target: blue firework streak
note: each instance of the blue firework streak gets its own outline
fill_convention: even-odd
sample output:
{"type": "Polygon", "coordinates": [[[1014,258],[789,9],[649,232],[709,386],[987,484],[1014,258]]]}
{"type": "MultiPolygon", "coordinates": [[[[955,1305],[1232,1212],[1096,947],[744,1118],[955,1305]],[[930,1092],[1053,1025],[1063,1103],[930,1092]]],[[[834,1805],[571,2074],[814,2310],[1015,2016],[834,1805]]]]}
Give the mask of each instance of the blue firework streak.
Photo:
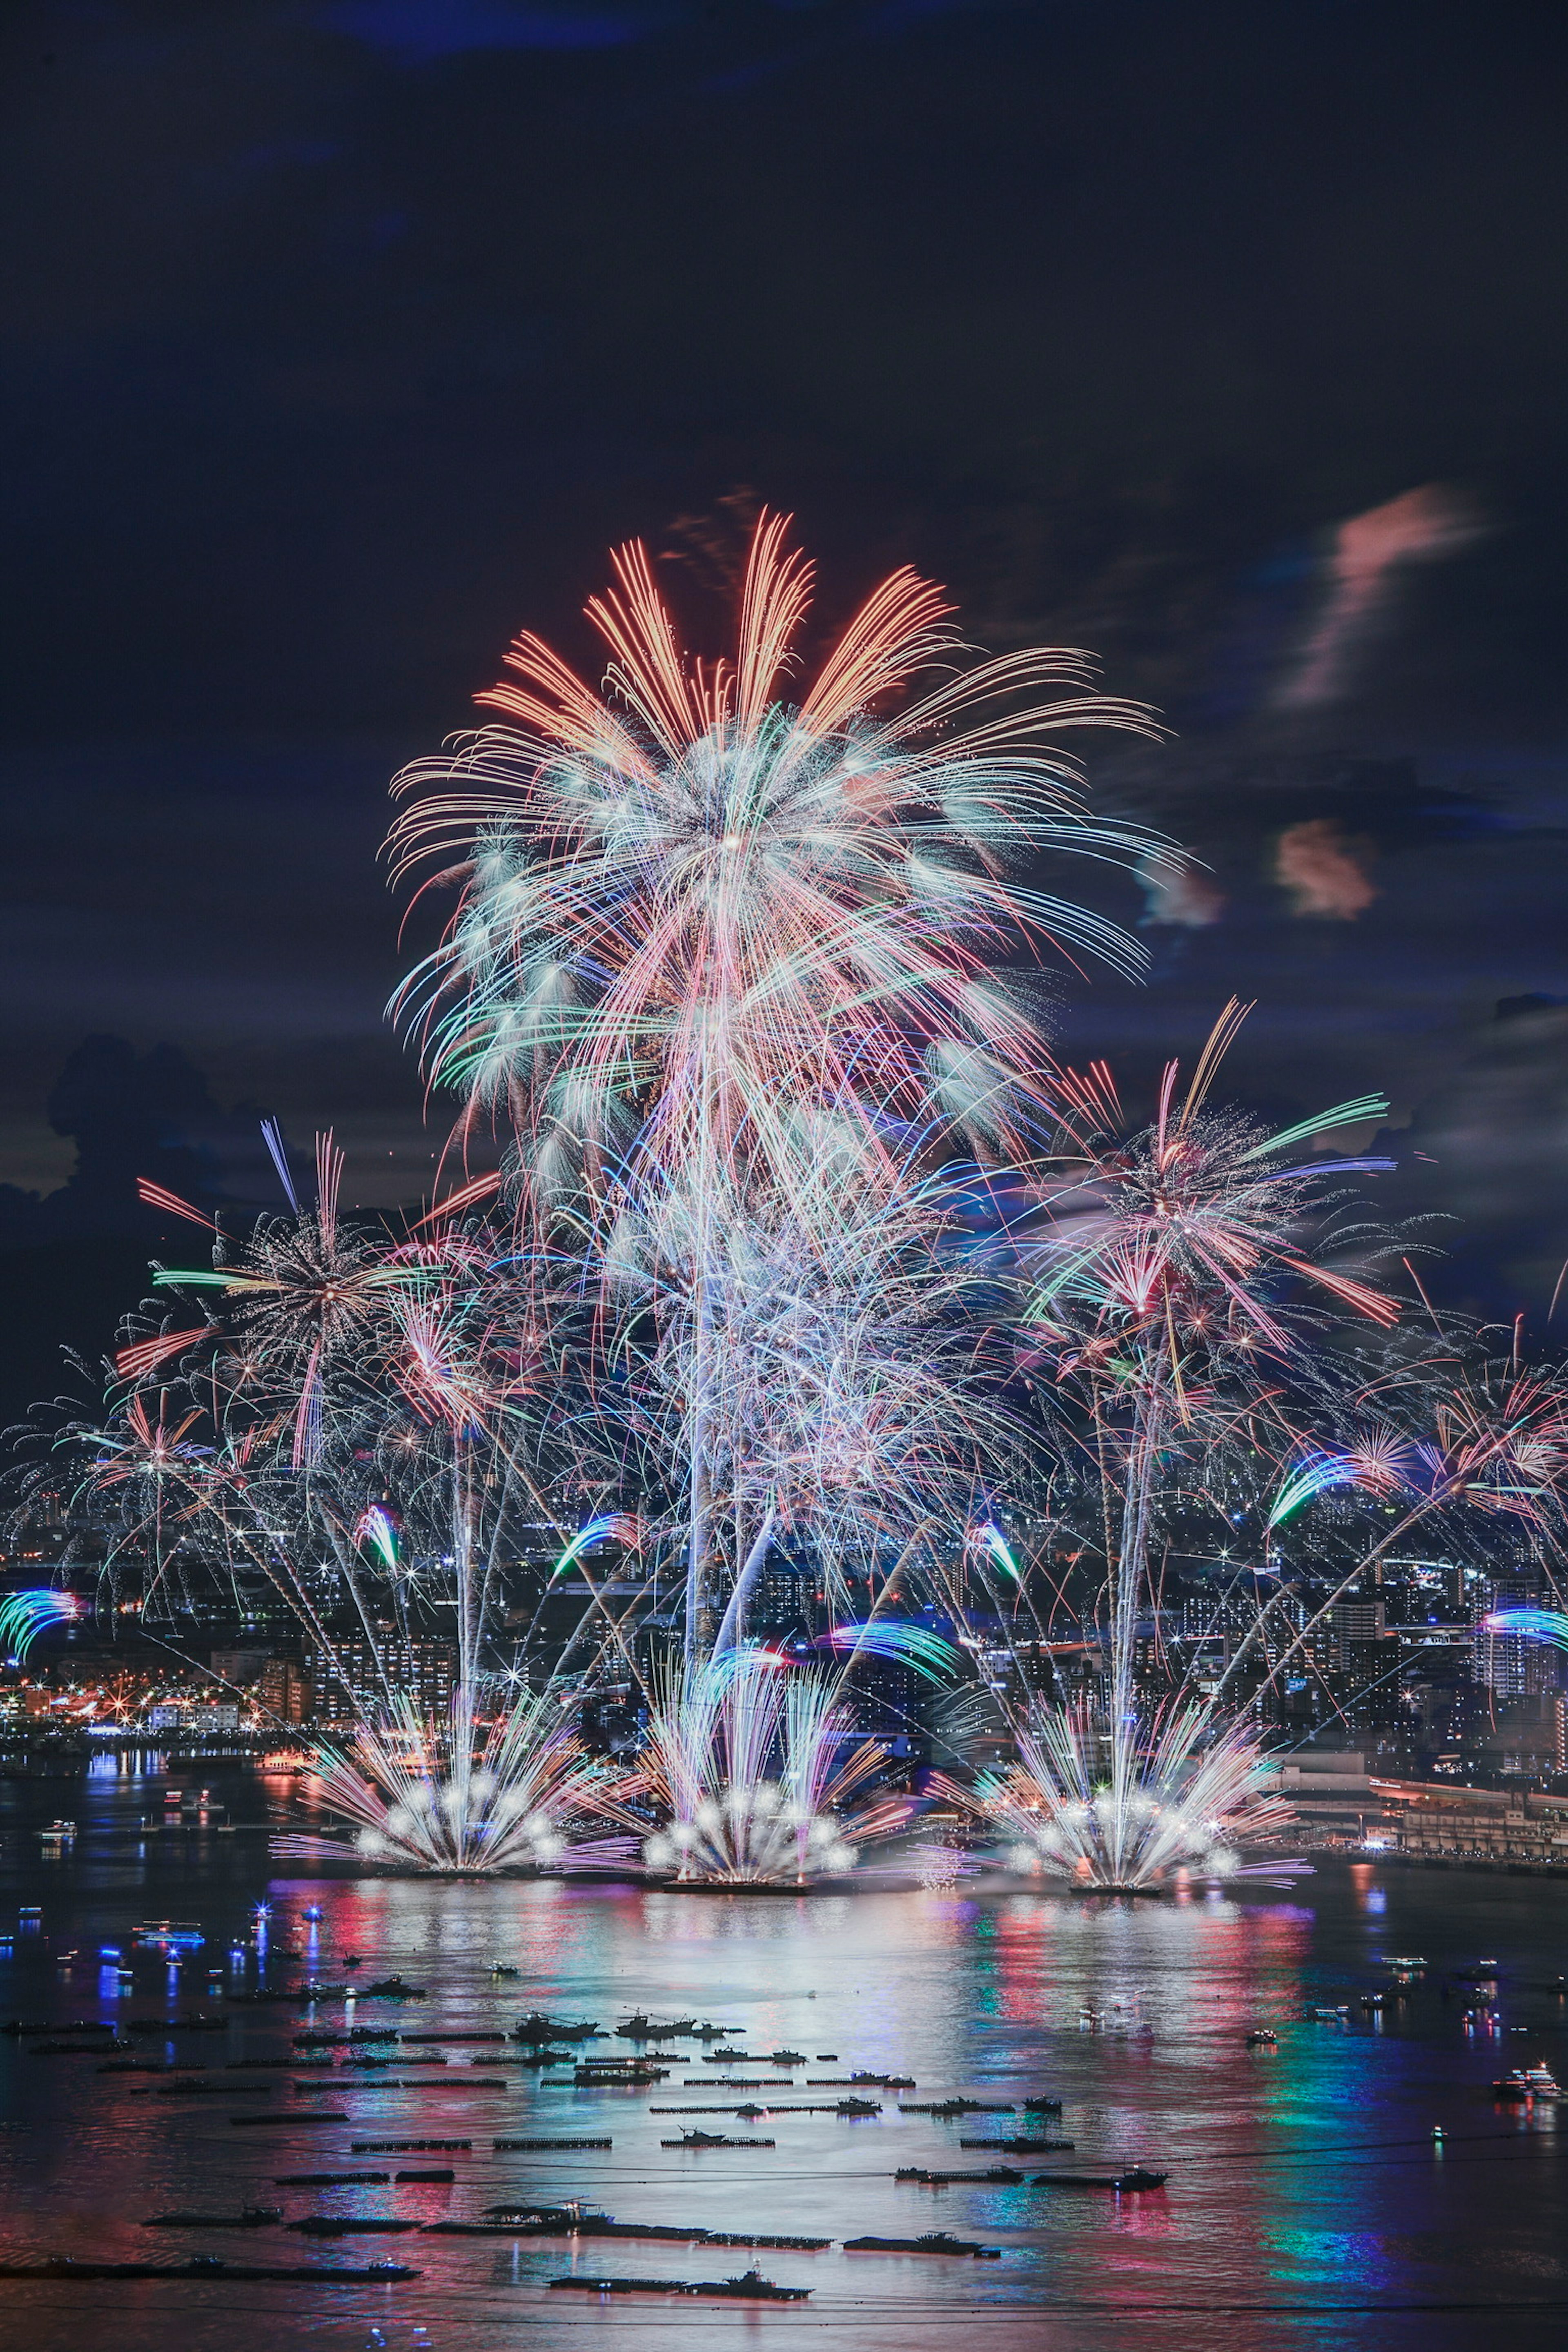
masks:
{"type": "Polygon", "coordinates": [[[1300,1465],[1283,1485],[1271,1510],[1266,1526],[1272,1530],[1305,1502],[1328,1490],[1357,1483],[1362,1472],[1359,1465],[1348,1456],[1319,1454],[1300,1465]]]}
{"type": "Polygon", "coordinates": [[[0,1650],[23,1663],[37,1635],[51,1624],[77,1620],[82,1613],[82,1604],[73,1592],[44,1587],[10,1593],[0,1604],[0,1650]]]}
{"type": "Polygon", "coordinates": [[[1568,1650],[1568,1614],[1543,1609],[1527,1607],[1493,1611],[1482,1620],[1482,1629],[1489,1633],[1513,1635],[1527,1639],[1551,1643],[1562,1649],[1568,1650]]]}
{"type": "Polygon", "coordinates": [[[826,1645],[839,1654],[866,1654],[902,1661],[933,1683],[958,1671],[960,1664],[958,1654],[945,1640],[927,1628],[900,1621],[879,1621],[867,1623],[850,1623],[835,1626],[825,1638],[826,1645]]]}

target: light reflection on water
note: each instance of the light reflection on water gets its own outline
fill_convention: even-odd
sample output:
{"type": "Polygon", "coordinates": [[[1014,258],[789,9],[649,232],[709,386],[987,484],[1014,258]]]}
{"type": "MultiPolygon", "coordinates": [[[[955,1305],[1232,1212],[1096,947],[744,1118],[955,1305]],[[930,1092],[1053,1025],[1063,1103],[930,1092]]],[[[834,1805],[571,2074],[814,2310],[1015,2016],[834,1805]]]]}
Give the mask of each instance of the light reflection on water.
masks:
{"type": "MultiPolygon", "coordinates": [[[[313,2131],[234,2130],[229,2113],[293,2105],[288,2074],[221,2074],[239,2053],[289,2055],[296,2011],[239,2006],[224,2035],[137,2040],[136,2054],[199,2062],[221,2087],[271,2083],[268,2099],[157,2100],[146,2077],[98,2075],[92,2058],[46,2059],[0,2038],[0,2244],[6,2255],[355,2262],[393,2254],[424,2268],[416,2284],[334,2290],[262,2284],[0,2284],[0,2302],[38,2352],[69,2352],[112,2331],[118,2352],[363,2346],[374,2325],[393,2347],[479,2347],[522,2326],[542,2347],[692,2336],[717,2348],[785,2336],[827,2347],[921,2345],[941,2327],[971,2326],[994,2352],[1099,2352],[1101,2346],[1468,2347],[1508,2328],[1512,2352],[1561,2343],[1568,2315],[1567,2197],[1554,2110],[1500,2110],[1486,2086],[1508,2064],[1542,2059],[1567,2076],[1563,2000],[1549,1985],[1568,1961],[1568,1885],[1331,1864],[1290,1894],[1136,1905],[960,1891],[734,1899],[562,1885],[275,1877],[259,1829],[163,1825],[163,1780],[100,1757],[75,1780],[0,1782],[0,1936],[27,1902],[44,1906],[42,1929],[0,1945],[0,2017],[147,2016],[219,2002],[216,1985],[294,1982],[310,1968],[342,1983],[342,1954],[363,1955],[359,1983],[397,1969],[432,1996],[398,2012],[365,1998],[323,2001],[317,2021],[496,2031],[532,2006],[609,2023],[637,2007],[742,2025],[747,2050],[803,2049],[806,2074],[910,2073],[921,2101],[954,2091],[1016,2104],[1037,2090],[1060,2096],[1079,2161],[1168,2163],[1169,2191],[1123,2201],[990,2183],[934,2189],[894,2182],[898,2165],[985,2164],[955,2142],[1018,2126],[983,2116],[962,2126],[896,2113],[897,2094],[868,2122],[803,2114],[735,2129],[775,2137],[772,2152],[695,2154],[658,2147],[693,2119],[652,2116],[649,2105],[733,2101],[687,2042],[658,2095],[542,2085],[494,2048],[472,2053],[508,2091],[392,2092],[368,2078],[333,2084],[353,2125],[313,2131]],[[186,2239],[141,2230],[147,2214],[176,2206],[235,2211],[244,2202],[442,2218],[524,2195],[579,2196],[630,2219],[835,2237],[945,2227],[1004,2249],[997,2263],[767,2251],[760,2266],[814,2296],[799,2308],[584,2303],[542,2292],[563,2272],[702,2278],[746,2268],[742,2250],[409,2237],[314,2242],[274,2231],[186,2239]],[[350,2137],[470,2137],[454,2187],[273,2189],[275,2172],[351,2167],[350,2137]],[[1437,1978],[1482,1950],[1500,1959],[1500,2031],[1468,2033],[1437,1978]],[[1407,2008],[1369,2017],[1352,2006],[1386,1952],[1425,1952],[1434,1967],[1407,2008]],[[150,1917],[200,1920],[208,1944],[175,1970],[131,1934],[150,1917]],[[610,2135],[611,2151],[496,2154],[494,2137],[610,2135]],[[46,1859],[35,1830],[58,1815],[79,1821],[75,1846],[46,1859]],[[1350,2027],[1300,2022],[1306,2007],[1352,2001],[1350,2027]],[[104,1942],[134,1955],[130,1985],[98,1958],[104,1942]],[[1275,2026],[1278,2053],[1247,2052],[1247,2030],[1275,2026]]],[[[255,1824],[265,1810],[258,1784],[202,1766],[180,1774],[255,1824]]]]}

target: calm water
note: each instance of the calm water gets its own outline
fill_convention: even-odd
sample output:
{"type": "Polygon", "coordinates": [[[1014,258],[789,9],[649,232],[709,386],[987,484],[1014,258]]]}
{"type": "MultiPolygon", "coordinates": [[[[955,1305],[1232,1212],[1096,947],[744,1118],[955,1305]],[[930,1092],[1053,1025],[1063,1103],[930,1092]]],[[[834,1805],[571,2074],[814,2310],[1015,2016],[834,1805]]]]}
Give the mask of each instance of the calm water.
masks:
{"type": "MultiPolygon", "coordinates": [[[[418,2282],[330,2289],[309,2284],[0,2282],[8,2337],[46,2352],[112,2342],[118,2352],[360,2346],[482,2347],[521,2328],[543,2347],[694,2338],[720,2352],[764,2338],[827,2347],[919,2347],[957,2324],[991,2352],[1128,2346],[1469,2347],[1506,2336],[1512,2352],[1562,2344],[1568,2327],[1568,2121],[1499,2108],[1488,2085],[1505,2066],[1542,2059],[1568,2079],[1568,2006],[1549,1986],[1568,1965],[1568,1885],[1331,1864],[1291,1892],[1137,1906],[941,1893],[731,1899],[571,1887],[310,1880],[271,1872],[262,1830],[139,1829],[162,1812],[162,1779],[101,1768],[73,1780],[0,1782],[0,1935],[33,1903],[43,1914],[0,1952],[0,2016],[64,2021],[222,2006],[205,1982],[216,1965],[232,1990],[342,1974],[340,1954],[363,1954],[362,1981],[395,1968],[430,1990],[426,2002],[235,2009],[223,2034],[137,2038],[136,2056],[188,2059],[222,2087],[217,2097],[158,2100],[142,2078],[0,2041],[0,2255],[360,2263],[392,2256],[423,2268],[418,2282]],[[801,2115],[703,2127],[773,2136],[773,2151],[690,2155],[658,2146],[693,2119],[651,2116],[649,2105],[731,2100],[687,2042],[656,2093],[542,2085],[499,2052],[472,2053],[505,2090],[396,2091],[337,2077],[326,2101],[296,2095],[289,2072],[222,2073],[239,2056],[287,2056],[301,2025],[500,2030],[534,2005],[611,2023],[635,2007],[742,2026],[747,2049],[838,2053],[795,2075],[871,2068],[915,2074],[919,2097],[1059,2095],[1078,2158],[1168,2166],[1168,2190],[1126,2200],[1015,2187],[898,2185],[897,2166],[986,2163],[955,2143],[1010,2123],[898,2117],[894,2092],[871,2121],[801,2115]],[[814,2290],[796,2308],[577,2303],[542,2286],[567,2271],[696,2278],[744,2270],[750,2255],[661,2245],[413,2237],[313,2241],[274,2230],[186,2237],[138,2225],[171,2207],[469,2216],[503,2199],[572,2195],[629,2219],[833,2236],[946,2228],[1003,2249],[998,2263],[768,2251],[756,2258],[773,2279],[814,2290]],[[1425,1954],[1430,1975],[1381,2029],[1298,2021],[1387,1979],[1379,1954],[1425,1954]],[[453,2186],[274,2189],[275,2173],[451,2162],[453,2186]],[[1501,2030],[1469,2033],[1442,1972],[1496,1956],[1501,2030]],[[199,1921],[208,1943],[178,1975],[128,1940],[143,1918],[199,1921]],[[352,2158],[352,2138],[469,2137],[470,2153],[352,2158]],[[236,2129],[230,2116],[322,2104],[348,2112],[343,2126],[236,2129]],[[608,2135],[602,2153],[496,2154],[496,2137],[608,2135]],[[271,1904],[268,1957],[227,1963],[258,1899],[271,1904]],[[61,1814],[81,1825],[74,1849],[43,1859],[36,1826],[61,1814]],[[125,1947],[133,1984],[99,1964],[103,1943],[125,1947]],[[1279,2052],[1248,2053],[1245,2032],[1275,2025],[1279,2052]]],[[[206,1782],[254,1824],[265,1808],[259,1784],[188,1769],[179,1784],[206,1782]]],[[[470,2053],[453,2049],[444,2079],[460,2081],[470,2053]]]]}

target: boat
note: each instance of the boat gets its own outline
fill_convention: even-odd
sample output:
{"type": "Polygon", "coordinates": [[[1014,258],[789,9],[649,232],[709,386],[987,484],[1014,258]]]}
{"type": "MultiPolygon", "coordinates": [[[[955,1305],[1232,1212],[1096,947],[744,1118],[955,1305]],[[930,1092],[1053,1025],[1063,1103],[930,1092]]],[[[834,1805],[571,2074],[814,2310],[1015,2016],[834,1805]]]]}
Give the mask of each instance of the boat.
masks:
{"type": "Polygon", "coordinates": [[[773,2065],[793,2066],[807,2063],[805,2053],[785,2049],[769,2053],[763,2062],[773,2065]]]}
{"type": "Polygon", "coordinates": [[[451,2184],[455,2179],[455,2169],[450,2167],[440,2168],[407,2168],[399,2170],[394,2177],[397,2184],[451,2184]]]}
{"type": "Polygon", "coordinates": [[[512,1979],[520,1978],[521,1974],[521,1969],[508,1964],[497,1963],[491,1965],[489,1972],[492,1978],[512,1979]]]}
{"type": "Polygon", "coordinates": [[[1412,1971],[1425,1969],[1428,1964],[1424,1956],[1404,1956],[1384,1955],[1384,1964],[1394,1969],[1412,1971]]]}
{"type": "Polygon", "coordinates": [[[1500,2100],[1515,2102],[1552,2101],[1563,2096],[1560,2085],[1545,2065],[1540,2064],[1533,2067],[1513,2069],[1491,2085],[1495,2095],[1500,2100]]]}
{"type": "Polygon", "coordinates": [[[679,2138],[664,2140],[660,2144],[663,2147],[699,2151],[715,2149],[758,2149],[773,2147],[776,2144],[772,2138],[739,2138],[693,2129],[683,2134],[679,2138]]]}
{"type": "Polygon", "coordinates": [[[559,2020],[540,2012],[532,2012],[526,2016],[512,2029],[509,2038],[516,2042],[578,2042],[599,2038],[608,2038],[602,2033],[595,2021],[559,2020]]]}
{"type": "Polygon", "coordinates": [[[1101,2174],[1048,2172],[1031,2177],[1030,2185],[1077,2189],[1098,2189],[1123,2193],[1156,2189],[1163,2187],[1168,2179],[1168,2173],[1134,2166],[1116,2173],[1101,2174]]]}
{"type": "Polygon", "coordinates": [[[142,1922],[132,1933],[132,1941],[153,1946],[181,1949],[201,1948],[205,1940],[201,1928],[195,1924],[158,1920],[142,1922]]]}
{"type": "Polygon", "coordinates": [[[698,2021],[689,2018],[661,2024],[642,2011],[618,2022],[613,2031],[617,2038],[645,2041],[689,2037],[694,2033],[698,2021]]]}
{"type": "Polygon", "coordinates": [[[693,2026],[688,2038],[707,2041],[736,2036],[741,2031],[739,2027],[722,2026],[705,2021],[693,2026]]]}
{"type": "Polygon", "coordinates": [[[883,2089],[910,2089],[918,2087],[916,2078],[895,2074],[881,2074],[858,2070],[847,2077],[823,2078],[806,2078],[805,2087],[827,2087],[851,2089],[879,2088],[883,2089]]]}
{"type": "Polygon", "coordinates": [[[741,2275],[721,2281],[674,2282],[658,2279],[565,2277],[548,2282],[551,2290],[602,2294],[645,2294],[670,2296],[793,2303],[808,2299],[811,2289],[777,2286],[754,2269],[741,2275]]]}
{"type": "Polygon", "coordinates": [[[1000,2250],[960,2239],[945,2231],[934,2231],[910,2238],[890,2238],[866,2236],[842,2241],[843,2251],[955,2256],[992,2260],[1000,2260],[1000,2250]]]}
{"type": "Polygon", "coordinates": [[[345,1954],[341,1957],[340,1965],[346,1969],[356,1969],[363,1965],[362,1957],[354,1954],[345,1954]]]}
{"type": "Polygon", "coordinates": [[[1008,2167],[996,2166],[983,2169],[955,2170],[910,2167],[899,2168],[894,2175],[895,2181],[933,2186],[969,2183],[1021,2184],[1024,2174],[1008,2167]]]}
{"type": "Polygon", "coordinates": [[[212,2229],[237,2230],[276,2226],[283,2221],[283,2209],[248,2205],[242,2208],[238,2215],[208,2214],[197,2211],[178,2210],[152,2217],[141,2225],[151,2228],[212,2229]]]}
{"type": "MultiPolygon", "coordinates": [[[[427,1989],[409,1984],[399,1973],[395,1973],[366,1984],[361,1990],[362,1997],[400,2000],[427,1998],[427,1989]]],[[[330,1990],[342,1990],[342,1987],[330,1990]]]]}
{"type": "Polygon", "coordinates": [[[1062,2110],[1062,2103],[1060,2099],[1040,2095],[1026,2098],[1022,2103],[1023,2111],[1026,2114],[1059,2114],[1062,2110]]]}
{"type": "Polygon", "coordinates": [[[1252,2049],[1276,2049],[1279,2046],[1278,2034],[1270,2029],[1253,2029],[1246,2035],[1246,2047],[1252,2049]]]}

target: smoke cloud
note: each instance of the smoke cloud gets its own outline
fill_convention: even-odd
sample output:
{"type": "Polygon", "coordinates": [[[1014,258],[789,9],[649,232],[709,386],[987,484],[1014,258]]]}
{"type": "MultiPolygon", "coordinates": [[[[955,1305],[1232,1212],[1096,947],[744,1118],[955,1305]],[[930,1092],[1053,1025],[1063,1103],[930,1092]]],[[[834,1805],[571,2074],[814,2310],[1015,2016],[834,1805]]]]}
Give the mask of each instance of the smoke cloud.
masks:
{"type": "Polygon", "coordinates": [[[1319,818],[1294,824],[1281,835],[1276,850],[1275,878],[1290,892],[1294,915],[1351,920],[1365,910],[1379,894],[1332,819],[1319,818]]]}
{"type": "Polygon", "coordinates": [[[1411,490],[1339,525],[1327,563],[1327,601],[1303,649],[1300,664],[1279,693],[1281,707],[1303,709],[1331,701],[1346,690],[1355,658],[1387,602],[1398,570],[1410,562],[1443,559],[1477,536],[1480,526],[1472,508],[1444,484],[1430,484],[1411,490]]]}

